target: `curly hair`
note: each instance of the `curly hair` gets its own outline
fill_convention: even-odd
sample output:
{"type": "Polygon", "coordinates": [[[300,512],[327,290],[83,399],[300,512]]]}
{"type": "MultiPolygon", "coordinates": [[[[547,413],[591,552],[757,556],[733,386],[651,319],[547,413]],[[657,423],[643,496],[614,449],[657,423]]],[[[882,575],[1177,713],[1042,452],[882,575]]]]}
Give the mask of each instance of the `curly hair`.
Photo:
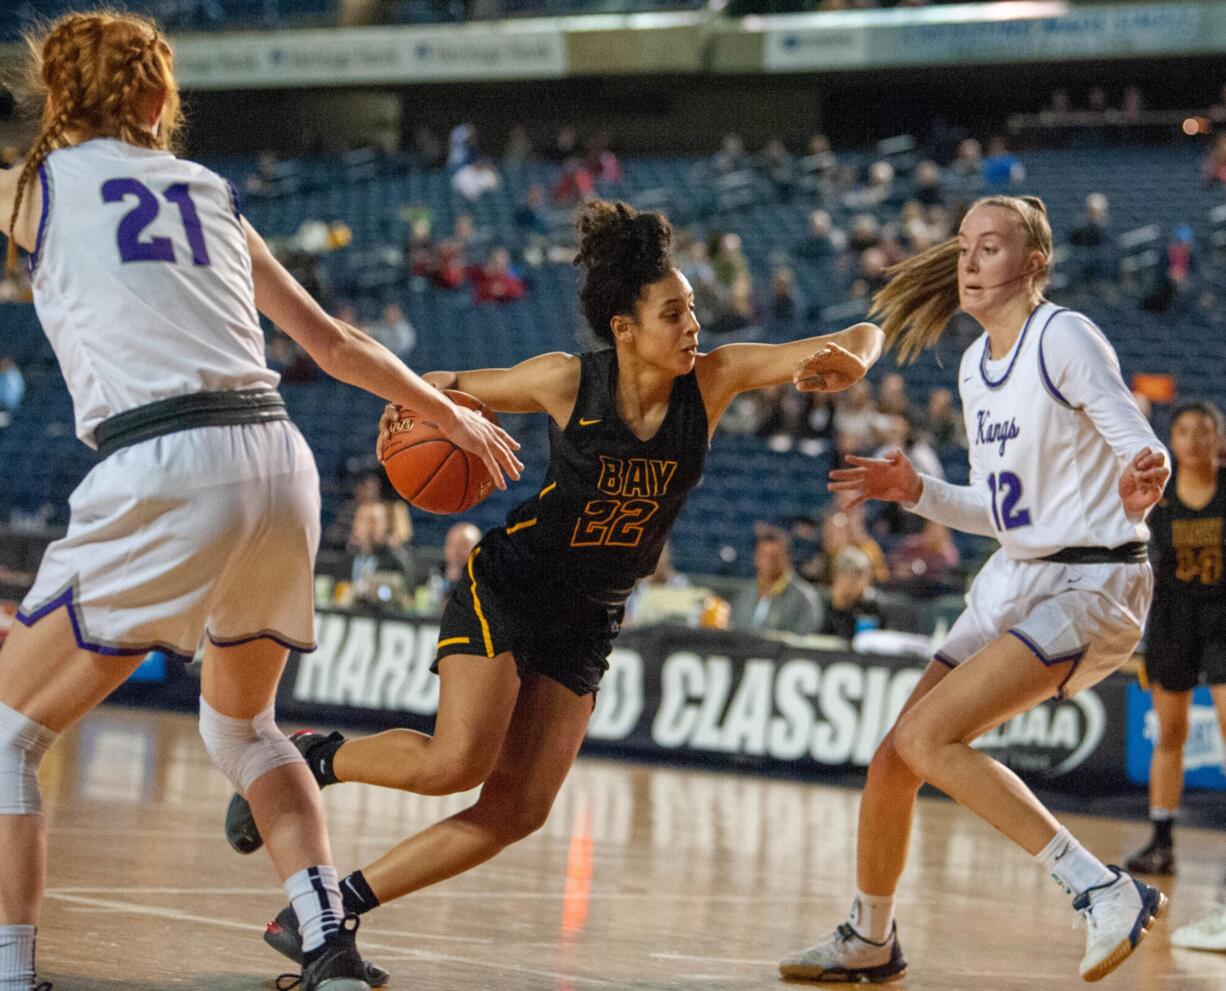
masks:
{"type": "Polygon", "coordinates": [[[671,250],[672,230],[667,218],[659,212],[640,213],[624,202],[595,200],[583,205],[577,217],[576,226],[580,236],[580,247],[573,263],[585,271],[580,294],[581,309],[589,326],[598,339],[607,344],[613,344],[612,319],[618,315],[632,315],[645,287],[663,278],[674,266],[671,250]]]}
{"type": "Polygon", "coordinates": [[[27,88],[31,96],[42,101],[41,126],[22,167],[9,226],[8,268],[16,264],[15,230],[26,188],[50,152],[76,141],[105,136],[145,148],[171,149],[182,121],[178,87],[173,72],[173,52],[151,18],[110,10],[100,10],[87,13],[68,13],[39,33],[28,35],[27,88]],[[158,128],[150,129],[151,115],[162,102],[158,128]]]}
{"type": "MultiPolygon", "coordinates": [[[[935,346],[959,306],[957,275],[960,246],[955,236],[887,270],[892,279],[873,296],[872,315],[881,318],[887,348],[897,346],[901,362],[913,362],[922,350],[935,346]]],[[[1016,214],[1025,236],[1027,251],[1040,251],[1047,261],[1033,283],[1032,290],[1040,294],[1046,286],[1053,249],[1052,233],[1043,201],[1035,196],[997,196],[984,197],[971,204],[966,214],[980,207],[1001,207],[1016,214]]]]}

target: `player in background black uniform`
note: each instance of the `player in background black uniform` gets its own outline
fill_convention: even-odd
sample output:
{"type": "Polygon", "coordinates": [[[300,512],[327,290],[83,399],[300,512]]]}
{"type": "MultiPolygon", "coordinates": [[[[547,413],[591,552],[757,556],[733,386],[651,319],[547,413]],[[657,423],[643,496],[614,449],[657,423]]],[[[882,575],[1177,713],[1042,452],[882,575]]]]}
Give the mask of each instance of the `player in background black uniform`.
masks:
{"type": "Polygon", "coordinates": [[[1150,817],[1154,832],[1149,843],[1127,860],[1128,871],[1159,874],[1175,873],[1173,830],[1179,811],[1183,782],[1183,752],[1189,729],[1189,713],[1192,691],[1202,679],[1210,686],[1224,739],[1226,735],[1226,577],[1223,565],[1226,558],[1226,470],[1217,463],[1223,439],[1222,413],[1210,403],[1196,402],[1177,408],[1172,421],[1170,446],[1175,462],[1175,480],[1149,517],[1155,584],[1145,655],[1145,667],[1160,730],[1150,767],[1150,817]]]}
{"type": "MultiPolygon", "coordinates": [[[[700,354],[692,290],[670,255],[671,229],[663,214],[637,213],[625,204],[599,201],[586,205],[578,220],[581,243],[576,262],[586,273],[579,300],[586,322],[607,348],[580,356],[550,352],[508,369],[429,373],[428,382],[470,393],[499,413],[544,412],[550,417],[550,463],[544,485],[481,540],[445,607],[435,664],[442,681],[434,736],[398,729],[354,739],[306,734],[296,737],[321,785],[353,780],[435,796],[483,787],[476,804],[410,838],[340,884],[349,910],[358,913],[472,868],[542,826],[582,742],[627,596],[637,579],[650,573],[687,494],[700,479],[711,435],[728,404],[738,393],[792,381],[803,391],[841,391],[860,379],[880,355],[883,334],[866,322],[833,334],[782,344],[731,344],[700,354]]],[[[266,940],[292,958],[297,930],[288,908],[271,924],[266,940]]],[[[227,831],[233,845],[254,849],[259,835],[231,814],[227,831]]],[[[380,445],[396,415],[390,406],[381,424],[380,445]]]]}

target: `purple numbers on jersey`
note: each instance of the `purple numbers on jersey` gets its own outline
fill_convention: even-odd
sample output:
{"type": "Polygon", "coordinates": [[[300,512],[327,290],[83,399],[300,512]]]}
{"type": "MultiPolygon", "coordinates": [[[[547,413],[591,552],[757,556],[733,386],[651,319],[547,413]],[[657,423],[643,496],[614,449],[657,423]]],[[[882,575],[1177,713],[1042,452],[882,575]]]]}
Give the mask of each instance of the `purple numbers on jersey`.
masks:
{"type": "Polygon", "coordinates": [[[997,530],[1010,530],[1032,524],[1028,509],[1018,509],[1017,505],[1021,498],[1023,486],[1019,477],[1011,472],[1004,471],[988,475],[988,482],[992,495],[992,512],[997,530]]]}
{"type": "MultiPolygon", "coordinates": [[[[144,184],[132,178],[118,178],[106,181],[101,188],[102,200],[107,203],[123,202],[127,197],[135,197],[138,203],[122,218],[117,231],[117,244],[123,263],[149,261],[173,263],[177,261],[172,241],[165,237],[142,238],[144,231],[158,217],[160,206],[157,196],[144,184]]],[[[211,264],[200,219],[187,183],[177,183],[167,188],[163,195],[166,200],[178,207],[195,266],[206,266],[211,264]]]]}

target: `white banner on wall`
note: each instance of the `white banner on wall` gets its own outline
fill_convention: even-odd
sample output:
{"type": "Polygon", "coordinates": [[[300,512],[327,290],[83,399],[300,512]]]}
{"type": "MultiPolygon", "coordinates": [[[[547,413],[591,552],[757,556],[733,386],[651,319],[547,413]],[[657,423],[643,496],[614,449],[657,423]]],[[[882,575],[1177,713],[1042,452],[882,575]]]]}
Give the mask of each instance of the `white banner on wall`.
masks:
{"type": "Polygon", "coordinates": [[[253,35],[185,36],[175,39],[177,75],[185,89],[239,89],[281,87],[332,86],[565,77],[567,70],[565,38],[558,29],[510,25],[477,25],[470,27],[421,28],[403,29],[394,27],[281,32],[253,35]]]}
{"type": "Polygon", "coordinates": [[[1199,2],[1082,6],[1045,0],[1033,3],[1021,2],[864,12],[816,14],[746,19],[747,29],[764,31],[763,69],[769,72],[814,71],[911,65],[963,64],[1175,54],[1211,49],[1207,4],[1199,2]]]}

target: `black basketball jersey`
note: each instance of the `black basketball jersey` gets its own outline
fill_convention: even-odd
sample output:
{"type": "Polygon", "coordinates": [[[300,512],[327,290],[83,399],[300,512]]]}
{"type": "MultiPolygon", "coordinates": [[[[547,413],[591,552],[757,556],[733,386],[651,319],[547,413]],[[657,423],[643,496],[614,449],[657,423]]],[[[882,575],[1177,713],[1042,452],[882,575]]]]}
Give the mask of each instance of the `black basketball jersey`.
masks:
{"type": "Polygon", "coordinates": [[[1151,544],[1158,593],[1192,595],[1201,598],[1226,596],[1224,565],[1226,558],[1226,467],[1218,471],[1216,492],[1208,504],[1200,510],[1190,509],[1179,500],[1174,481],[1170,484],[1164,497],[1154,508],[1148,520],[1152,535],[1151,544]]]}
{"type": "Polygon", "coordinates": [[[609,606],[622,605],[638,579],[653,572],[671,527],[702,474],[709,443],[706,410],[694,371],[674,380],[666,413],[654,437],[641,441],[620,417],[616,402],[618,366],[614,349],[582,354],[580,383],[573,413],[564,430],[550,422],[550,463],[541,491],[508,513],[505,542],[532,569],[563,582],[587,599],[609,606]]]}

